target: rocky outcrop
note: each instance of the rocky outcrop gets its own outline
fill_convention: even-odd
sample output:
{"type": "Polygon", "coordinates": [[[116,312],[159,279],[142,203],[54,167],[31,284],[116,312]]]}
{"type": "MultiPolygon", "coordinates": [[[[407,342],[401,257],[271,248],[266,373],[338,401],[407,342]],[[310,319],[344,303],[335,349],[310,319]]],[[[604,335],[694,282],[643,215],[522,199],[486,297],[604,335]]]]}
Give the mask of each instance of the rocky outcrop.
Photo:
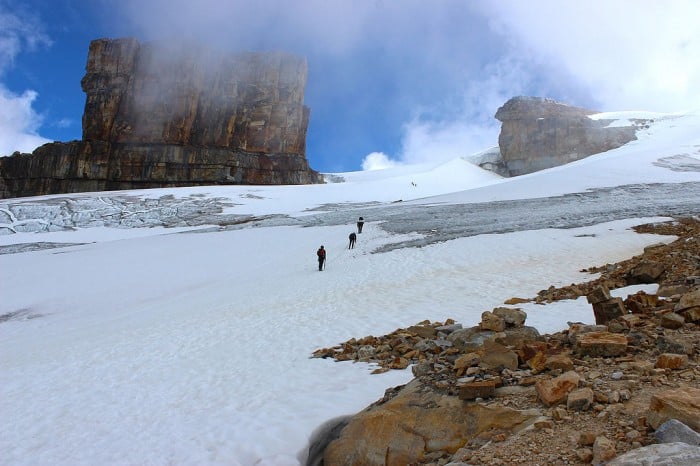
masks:
{"type": "Polygon", "coordinates": [[[521,175],[579,160],[590,155],[610,150],[619,147],[636,138],[635,133],[637,125],[645,125],[646,121],[634,121],[635,126],[607,127],[611,120],[593,120],[587,116],[597,112],[560,103],[550,99],[535,97],[514,97],[497,110],[495,118],[502,122],[499,143],[502,162],[510,176],[521,175]]]}
{"type": "Polygon", "coordinates": [[[401,466],[426,461],[433,453],[455,452],[470,440],[480,436],[491,436],[520,429],[533,423],[539,413],[535,410],[524,411],[498,406],[487,406],[466,402],[454,397],[442,395],[424,387],[418,380],[414,380],[390,397],[354,416],[340,432],[339,437],[326,446],[323,457],[323,464],[329,465],[382,466],[401,466]]]}
{"type": "Polygon", "coordinates": [[[140,44],[136,39],[100,40],[91,43],[82,87],[87,96],[83,118],[83,136],[81,141],[46,144],[30,154],[21,154],[0,158],[0,198],[70,192],[217,184],[303,184],[321,182],[320,176],[309,167],[305,154],[305,142],[310,110],[303,104],[307,73],[305,59],[282,53],[225,54],[195,46],[171,46],[161,43],[140,44]]]}

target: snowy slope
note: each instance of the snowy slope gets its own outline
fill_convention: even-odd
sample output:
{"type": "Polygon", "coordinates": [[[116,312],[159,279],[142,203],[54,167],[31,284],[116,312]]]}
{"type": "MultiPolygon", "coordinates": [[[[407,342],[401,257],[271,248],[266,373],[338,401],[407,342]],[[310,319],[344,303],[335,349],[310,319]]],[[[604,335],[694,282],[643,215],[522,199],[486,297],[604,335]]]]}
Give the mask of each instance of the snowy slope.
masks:
{"type": "MultiPolygon", "coordinates": [[[[354,250],[346,249],[356,216],[399,205],[415,216],[424,215],[427,206],[544,197],[628,184],[665,183],[700,185],[700,114],[662,116],[632,144],[567,165],[513,179],[501,179],[460,159],[438,166],[403,167],[373,172],[333,174],[345,182],[314,186],[224,186],[67,195],[0,201],[0,248],[42,242],[82,244],[0,255],[0,430],[2,464],[180,464],[297,465],[296,453],[305,446],[309,433],[326,419],[360,410],[381,396],[386,388],[411,380],[410,370],[370,376],[371,366],[308,358],[314,349],[364,335],[385,333],[424,320],[454,319],[468,326],[477,322],[481,313],[514,296],[530,297],[551,284],[566,284],[588,278],[580,268],[626,258],[652,243],[673,239],[632,233],[630,226],[657,218],[622,218],[606,223],[563,230],[550,228],[464,237],[419,248],[404,248],[373,254],[380,246],[422,236],[418,233],[391,234],[371,214],[354,250]],[[314,252],[321,243],[329,250],[327,270],[317,272],[314,252]],[[347,223],[325,221],[333,212],[348,216],[347,223]],[[248,216],[254,219],[237,225],[227,223],[248,216]]],[[[529,323],[546,332],[561,329],[567,320],[592,321],[589,305],[583,300],[546,306],[525,306],[529,323]]],[[[452,219],[434,218],[436,230],[452,219]]]]}

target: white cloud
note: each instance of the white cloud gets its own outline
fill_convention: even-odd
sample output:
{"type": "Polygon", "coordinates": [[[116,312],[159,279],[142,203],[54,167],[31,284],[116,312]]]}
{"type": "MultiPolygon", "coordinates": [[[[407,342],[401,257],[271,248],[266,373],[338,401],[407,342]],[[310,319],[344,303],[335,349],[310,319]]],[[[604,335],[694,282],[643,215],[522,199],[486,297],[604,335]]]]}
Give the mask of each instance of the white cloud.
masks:
{"type": "Polygon", "coordinates": [[[700,14],[700,2],[693,0],[676,0],[669,2],[641,2],[634,0],[604,0],[584,2],[561,2],[557,0],[540,0],[535,2],[505,1],[482,3],[483,9],[491,19],[494,30],[510,38],[513,54],[527,53],[567,72],[581,85],[585,86],[604,110],[651,110],[668,112],[700,107],[700,28],[696,25],[700,14]]]}
{"type": "Polygon", "coordinates": [[[33,110],[32,105],[37,96],[36,92],[29,90],[19,95],[13,93],[0,85],[0,156],[11,155],[14,151],[31,152],[37,147],[51,141],[38,135],[38,129],[41,125],[42,117],[33,110]]]}
{"type": "MultiPolygon", "coordinates": [[[[20,94],[12,92],[0,81],[0,156],[9,155],[15,151],[30,152],[40,145],[50,141],[37,134],[42,122],[42,117],[31,107],[38,95],[34,90],[26,90],[20,94]]],[[[40,22],[32,15],[24,11],[10,11],[4,2],[0,1],[0,77],[13,66],[16,56],[25,50],[32,50],[41,45],[50,45],[51,41],[43,31],[40,22]]]]}
{"type": "Polygon", "coordinates": [[[395,161],[390,159],[387,155],[381,152],[374,152],[369,154],[363,159],[362,164],[362,170],[366,171],[379,170],[390,168],[397,166],[399,163],[395,161]]]}

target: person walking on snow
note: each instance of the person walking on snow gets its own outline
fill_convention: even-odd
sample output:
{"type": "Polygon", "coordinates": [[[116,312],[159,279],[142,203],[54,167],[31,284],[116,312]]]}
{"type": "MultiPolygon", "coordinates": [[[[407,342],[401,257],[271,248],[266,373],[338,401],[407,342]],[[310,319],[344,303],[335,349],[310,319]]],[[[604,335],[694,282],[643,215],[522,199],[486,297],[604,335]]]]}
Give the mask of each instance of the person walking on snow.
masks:
{"type": "Polygon", "coordinates": [[[323,245],[321,245],[319,249],[317,250],[318,264],[318,268],[320,272],[324,269],[324,266],[326,258],[326,250],[325,250],[323,245]]]}
{"type": "Polygon", "coordinates": [[[356,240],[356,235],[353,231],[349,236],[349,249],[355,248],[354,247],[356,240]]]}
{"type": "Polygon", "coordinates": [[[357,223],[358,234],[361,233],[362,233],[362,229],[364,224],[364,220],[363,217],[359,217],[359,219],[357,223]]]}

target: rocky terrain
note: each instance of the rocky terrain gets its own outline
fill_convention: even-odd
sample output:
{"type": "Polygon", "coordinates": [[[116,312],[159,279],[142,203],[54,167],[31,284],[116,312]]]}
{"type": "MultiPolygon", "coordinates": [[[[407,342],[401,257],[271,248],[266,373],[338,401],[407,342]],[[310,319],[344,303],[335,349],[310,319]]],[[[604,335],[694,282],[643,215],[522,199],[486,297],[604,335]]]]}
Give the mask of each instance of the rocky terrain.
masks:
{"type": "Polygon", "coordinates": [[[320,182],[321,176],[309,167],[305,152],[310,110],[304,104],[304,92],[307,79],[306,59],[283,53],[226,54],[194,45],[175,45],[156,42],[143,44],[134,39],[98,39],[90,44],[85,75],[81,83],[86,96],[82,141],[48,143],[31,153],[0,157],[0,198],[60,193],[217,184],[304,184],[320,182]]]}
{"type": "Polygon", "coordinates": [[[678,236],[672,243],[649,246],[640,255],[618,263],[592,267],[587,271],[600,275],[588,282],[543,290],[534,298],[511,298],[503,306],[483,313],[480,324],[466,328],[450,319],[443,322],[425,321],[380,337],[368,336],[316,351],[312,356],[375,364],[377,373],[411,366],[415,379],[407,385],[389,389],[383,398],[351,418],[337,421],[334,429],[312,442],[308,464],[380,465],[479,465],[504,464],[553,465],[576,464],[696,464],[700,459],[700,339],[700,221],[693,217],[670,222],[642,225],[636,231],[678,236]],[[528,301],[542,303],[585,296],[592,306],[596,324],[570,323],[567,330],[546,336],[525,325],[527,316],[516,304],[528,301]],[[624,299],[611,297],[608,290],[640,283],[659,283],[657,294],[639,292],[624,299]]]}

